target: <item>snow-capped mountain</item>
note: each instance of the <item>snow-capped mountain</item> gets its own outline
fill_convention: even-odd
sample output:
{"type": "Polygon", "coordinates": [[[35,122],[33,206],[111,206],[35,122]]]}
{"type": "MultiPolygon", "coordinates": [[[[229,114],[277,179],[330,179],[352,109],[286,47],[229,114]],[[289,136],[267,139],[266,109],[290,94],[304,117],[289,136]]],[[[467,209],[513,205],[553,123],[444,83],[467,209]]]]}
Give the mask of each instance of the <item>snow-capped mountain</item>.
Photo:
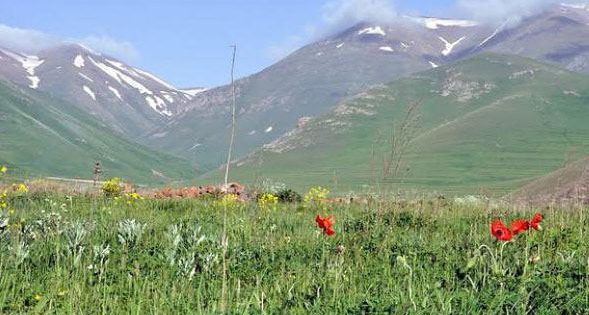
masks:
{"type": "Polygon", "coordinates": [[[166,122],[183,108],[200,91],[196,90],[182,91],[146,71],[128,65],[114,58],[97,53],[80,45],[67,45],[45,50],[33,55],[26,54],[5,49],[0,49],[0,77],[29,89],[48,93],[77,105],[114,129],[133,137],[138,136],[166,122]]]}
{"type": "MultiPolygon", "coordinates": [[[[404,17],[388,23],[360,23],[338,33],[307,45],[260,72],[236,81],[238,113],[237,158],[273,141],[309,119],[326,113],[343,100],[371,87],[487,52],[518,55],[558,65],[570,70],[589,73],[589,8],[584,5],[556,5],[515,25],[507,21],[498,25],[490,25],[467,20],[426,17],[404,17]]],[[[227,140],[228,115],[231,102],[231,87],[178,89],[149,73],[78,45],[70,45],[42,51],[33,56],[4,49],[0,51],[0,79],[8,80],[32,91],[46,92],[74,104],[116,130],[149,146],[197,161],[203,170],[212,169],[223,163],[227,140]]]]}
{"type": "MultiPolygon", "coordinates": [[[[489,25],[473,21],[427,17],[406,17],[390,23],[361,23],[339,33],[299,49],[284,59],[260,72],[237,81],[238,128],[237,141],[237,154],[246,154],[286,133],[306,119],[326,113],[339,102],[372,86],[388,82],[415,73],[448,64],[486,52],[518,55],[556,64],[575,71],[589,72],[589,12],[586,7],[557,5],[540,14],[527,18],[515,26],[507,22],[499,25],[489,25]]],[[[168,124],[156,130],[145,139],[145,143],[198,161],[207,168],[223,163],[223,154],[226,143],[227,119],[231,101],[231,87],[223,86],[197,94],[182,113],[178,115],[168,124]]]]}

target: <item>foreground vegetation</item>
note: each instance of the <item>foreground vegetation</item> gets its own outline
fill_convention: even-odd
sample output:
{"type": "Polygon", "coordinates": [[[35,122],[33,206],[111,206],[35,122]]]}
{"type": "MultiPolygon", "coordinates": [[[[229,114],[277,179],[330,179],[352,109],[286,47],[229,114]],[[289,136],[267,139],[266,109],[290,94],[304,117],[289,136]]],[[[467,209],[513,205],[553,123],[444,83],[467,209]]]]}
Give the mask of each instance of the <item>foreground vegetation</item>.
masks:
{"type": "MultiPolygon", "coordinates": [[[[330,313],[456,314],[497,313],[585,313],[589,307],[589,246],[587,240],[588,213],[582,209],[543,209],[543,231],[532,231],[515,236],[511,242],[497,242],[490,234],[489,225],[496,217],[505,220],[531,217],[537,209],[517,210],[487,205],[461,205],[441,199],[387,202],[368,201],[364,204],[295,204],[271,205],[231,201],[227,202],[227,309],[236,314],[265,313],[323,314],[330,313]],[[328,236],[314,223],[317,213],[335,217],[334,236],[328,236]]],[[[8,209],[0,221],[0,313],[7,313],[151,314],[214,313],[220,311],[223,280],[222,258],[223,202],[216,200],[143,200],[134,197],[111,199],[17,192],[7,196],[8,209]]]]}

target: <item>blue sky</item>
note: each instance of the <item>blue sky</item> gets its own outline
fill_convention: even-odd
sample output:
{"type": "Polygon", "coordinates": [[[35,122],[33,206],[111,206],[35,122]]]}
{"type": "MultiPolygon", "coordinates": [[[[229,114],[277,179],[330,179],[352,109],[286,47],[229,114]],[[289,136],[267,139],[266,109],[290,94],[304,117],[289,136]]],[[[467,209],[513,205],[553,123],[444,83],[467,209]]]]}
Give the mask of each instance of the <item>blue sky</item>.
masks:
{"type": "MultiPolygon", "coordinates": [[[[209,87],[227,83],[229,76],[230,46],[234,43],[238,45],[237,73],[239,77],[254,73],[270,65],[289,52],[335,28],[353,23],[359,7],[364,8],[376,2],[376,6],[368,15],[388,10],[415,15],[442,15],[450,12],[456,1],[440,0],[397,1],[393,4],[388,0],[200,0],[103,0],[99,1],[77,0],[54,0],[48,1],[21,0],[0,2],[0,23],[6,28],[33,30],[40,33],[41,39],[34,37],[33,42],[42,42],[47,35],[52,39],[79,39],[149,71],[180,87],[204,86],[209,87]]],[[[26,36],[16,35],[18,41],[26,36]]]]}

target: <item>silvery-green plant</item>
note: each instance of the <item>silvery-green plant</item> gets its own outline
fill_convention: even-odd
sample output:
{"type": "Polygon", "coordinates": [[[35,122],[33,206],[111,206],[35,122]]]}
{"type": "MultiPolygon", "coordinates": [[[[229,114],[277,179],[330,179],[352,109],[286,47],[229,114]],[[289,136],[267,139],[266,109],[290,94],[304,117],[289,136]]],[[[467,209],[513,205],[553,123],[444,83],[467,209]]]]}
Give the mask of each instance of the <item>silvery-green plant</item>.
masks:
{"type": "Polygon", "coordinates": [[[67,247],[68,255],[73,256],[74,265],[78,265],[82,257],[84,249],[83,242],[88,233],[84,223],[79,221],[77,221],[67,228],[64,233],[65,238],[67,242],[67,247]]]}
{"type": "Polygon", "coordinates": [[[189,279],[187,280],[192,280],[195,274],[198,267],[198,265],[194,256],[189,256],[185,257],[181,257],[179,258],[177,263],[178,271],[179,276],[184,277],[189,279]]]}
{"type": "Polygon", "coordinates": [[[167,247],[165,251],[165,257],[170,266],[176,266],[178,274],[189,279],[193,278],[196,272],[201,271],[209,271],[218,261],[218,255],[214,252],[218,246],[208,246],[207,238],[202,232],[201,226],[196,223],[187,225],[181,224],[176,224],[169,226],[166,232],[167,247]]]}
{"type": "Polygon", "coordinates": [[[165,251],[165,255],[168,262],[172,267],[176,263],[176,259],[177,253],[183,241],[182,232],[183,228],[183,224],[174,224],[169,226],[165,233],[165,237],[168,243],[168,246],[165,251]]]}
{"type": "Polygon", "coordinates": [[[109,259],[110,251],[110,245],[103,243],[102,244],[93,246],[93,259],[92,264],[88,266],[88,269],[92,271],[95,275],[101,278],[106,271],[109,259]]]}
{"type": "Polygon", "coordinates": [[[129,248],[134,247],[140,241],[144,231],[146,227],[146,224],[142,224],[134,220],[136,219],[124,219],[118,223],[118,242],[129,248]]]}
{"type": "Polygon", "coordinates": [[[24,224],[21,229],[21,234],[20,236],[22,241],[26,243],[26,244],[30,244],[31,243],[38,238],[37,227],[33,224],[24,224]]]}
{"type": "Polygon", "coordinates": [[[1,233],[7,229],[9,222],[9,218],[8,214],[4,211],[1,211],[0,214],[0,233],[1,233]]]}
{"type": "Polygon", "coordinates": [[[212,252],[207,254],[203,257],[203,270],[207,272],[211,271],[214,266],[219,263],[218,255],[212,252]]]}
{"type": "Polygon", "coordinates": [[[9,217],[5,211],[1,211],[3,212],[0,212],[0,249],[2,249],[8,241],[9,229],[8,230],[9,222],[10,222],[9,217]]]}
{"type": "Polygon", "coordinates": [[[206,236],[205,235],[201,233],[201,226],[196,223],[194,223],[188,228],[189,230],[187,241],[191,248],[197,248],[206,240],[206,236]]]}
{"type": "Polygon", "coordinates": [[[64,231],[67,226],[67,222],[64,221],[60,213],[56,212],[50,212],[38,220],[34,221],[36,227],[43,236],[47,237],[55,235],[61,235],[64,231]]]}
{"type": "Polygon", "coordinates": [[[17,242],[16,245],[12,246],[9,247],[10,251],[13,253],[15,261],[15,265],[18,266],[22,264],[29,256],[30,251],[29,246],[28,244],[21,240],[21,241],[17,242]]]}

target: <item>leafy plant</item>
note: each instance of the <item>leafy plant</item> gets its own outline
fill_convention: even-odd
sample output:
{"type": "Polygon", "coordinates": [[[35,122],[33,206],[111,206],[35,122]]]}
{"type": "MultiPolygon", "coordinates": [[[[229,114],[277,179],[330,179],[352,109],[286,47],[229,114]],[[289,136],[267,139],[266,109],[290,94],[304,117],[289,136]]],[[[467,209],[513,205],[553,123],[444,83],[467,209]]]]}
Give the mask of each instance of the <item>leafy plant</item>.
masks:
{"type": "Polygon", "coordinates": [[[302,200],[302,196],[297,192],[291,189],[287,188],[279,190],[276,194],[276,197],[277,195],[279,201],[285,203],[292,203],[301,202],[302,200]]]}

